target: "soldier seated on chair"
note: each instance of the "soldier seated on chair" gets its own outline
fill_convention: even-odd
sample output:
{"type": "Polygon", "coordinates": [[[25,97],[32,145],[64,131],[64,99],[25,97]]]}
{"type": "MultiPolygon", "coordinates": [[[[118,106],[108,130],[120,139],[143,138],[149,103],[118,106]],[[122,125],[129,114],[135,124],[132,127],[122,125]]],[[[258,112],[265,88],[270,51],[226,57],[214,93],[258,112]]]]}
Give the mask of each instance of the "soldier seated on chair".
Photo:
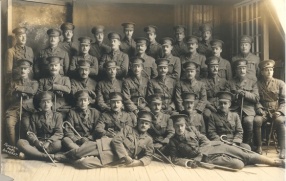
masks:
{"type": "Polygon", "coordinates": [[[111,110],[106,112],[102,113],[95,128],[95,132],[96,138],[100,138],[104,136],[106,136],[112,138],[114,137],[116,133],[117,133],[126,126],[128,125],[132,127],[136,126],[136,117],[132,112],[130,113],[124,111],[123,108],[124,108],[123,101],[123,95],[119,92],[113,92],[109,94],[110,100],[111,110]]]}
{"type": "Polygon", "coordinates": [[[167,144],[169,143],[169,139],[174,135],[174,131],[173,124],[172,120],[170,119],[170,115],[166,114],[162,112],[162,99],[163,99],[161,94],[153,94],[155,95],[150,95],[148,98],[149,106],[153,115],[154,115],[151,123],[151,127],[148,131],[149,135],[153,138],[153,141],[155,149],[159,149],[163,153],[168,155],[166,148],[167,144]]]}
{"type": "Polygon", "coordinates": [[[35,108],[39,109],[39,111],[33,114],[30,118],[30,125],[29,134],[27,131],[27,139],[20,139],[17,144],[19,149],[22,153],[22,158],[32,159],[39,160],[44,160],[49,161],[49,156],[44,152],[44,148],[48,152],[52,158],[56,160],[60,160],[57,154],[62,148],[61,144],[61,140],[63,137],[62,122],[63,124],[62,116],[60,113],[52,111],[53,102],[53,98],[54,94],[48,91],[44,91],[37,94],[34,98],[34,103],[35,108]]]}
{"type": "Polygon", "coordinates": [[[95,141],[87,141],[77,149],[73,149],[61,155],[63,158],[70,159],[74,166],[80,168],[84,169],[88,169],[104,167],[111,165],[123,164],[129,167],[140,166],[144,166],[150,164],[152,160],[152,155],[154,154],[154,150],[152,138],[147,134],[147,130],[150,128],[152,119],[152,113],[146,111],[138,112],[138,122],[137,126],[133,128],[129,126],[124,127],[120,132],[115,135],[113,139],[104,137],[95,141]]]}
{"type": "Polygon", "coordinates": [[[251,149],[249,145],[244,143],[242,143],[243,137],[243,129],[241,124],[241,120],[236,112],[231,112],[229,108],[230,108],[233,95],[232,93],[225,91],[221,91],[217,93],[218,100],[219,100],[217,112],[211,114],[210,119],[208,125],[208,135],[210,140],[219,141],[222,135],[226,135],[228,141],[232,142],[234,144],[239,145],[245,148],[250,150],[251,149]]]}
{"type": "Polygon", "coordinates": [[[183,114],[186,114],[188,117],[187,122],[186,122],[188,126],[194,126],[201,134],[206,135],[206,131],[205,122],[202,115],[196,112],[194,108],[195,108],[195,102],[196,96],[194,93],[190,93],[186,92],[187,93],[183,93],[182,97],[183,101],[184,110],[180,112],[183,114]]]}
{"type": "Polygon", "coordinates": [[[89,106],[90,100],[89,91],[87,90],[81,90],[74,94],[74,96],[76,101],[76,107],[71,109],[70,110],[67,117],[66,121],[70,123],[71,124],[64,124],[64,130],[65,136],[62,142],[63,146],[65,146],[68,150],[72,149],[77,148],[85,142],[89,140],[94,140],[94,134],[95,126],[100,116],[100,112],[94,108],[90,108],[89,106]],[[71,126],[75,129],[77,133],[75,133],[71,126]]]}
{"type": "Polygon", "coordinates": [[[243,143],[247,144],[252,145],[253,129],[253,123],[256,115],[255,108],[257,105],[259,101],[259,96],[258,89],[256,81],[253,80],[247,77],[247,61],[242,59],[243,60],[237,60],[234,64],[236,75],[229,83],[230,87],[230,90],[234,95],[235,93],[232,109],[233,110],[237,111],[238,114],[240,114],[240,118],[242,123],[244,133],[243,138],[243,143]]]}
{"type": "Polygon", "coordinates": [[[273,126],[273,130],[276,130],[278,139],[278,144],[280,148],[279,158],[285,159],[285,83],[281,80],[273,78],[274,69],[275,61],[273,60],[264,60],[258,65],[261,70],[261,79],[257,81],[260,98],[260,103],[257,107],[257,114],[263,116],[257,116],[254,120],[254,136],[257,143],[257,152],[262,153],[261,144],[261,129],[262,123],[268,121],[272,121],[273,126]]]}
{"type": "Polygon", "coordinates": [[[147,84],[149,80],[142,72],[144,67],[143,66],[145,60],[141,58],[137,57],[133,58],[132,58],[130,63],[132,72],[130,76],[124,80],[122,87],[122,92],[124,96],[126,108],[127,110],[136,114],[140,111],[145,110],[149,111],[151,110],[147,107],[147,103],[145,99],[146,98],[147,90],[147,84]]]}
{"type": "Polygon", "coordinates": [[[7,95],[9,107],[6,112],[6,132],[7,130],[9,144],[15,146],[17,141],[16,134],[19,137],[24,138],[26,137],[26,133],[29,127],[29,117],[31,113],[35,111],[33,104],[33,97],[36,93],[38,89],[39,85],[37,81],[29,79],[29,74],[32,68],[32,61],[25,59],[17,60],[17,65],[15,65],[17,68],[17,72],[20,76],[19,78],[12,81],[8,90],[7,95]],[[20,106],[22,106],[22,112],[20,112],[20,106]],[[16,129],[16,125],[22,126],[16,129]],[[22,135],[17,134],[19,129],[20,129],[19,133],[22,135]],[[22,97],[22,102],[20,101],[22,97]],[[21,120],[18,119],[21,117],[21,120]]]}
{"type": "Polygon", "coordinates": [[[60,64],[61,58],[56,56],[52,56],[47,58],[49,70],[49,77],[45,78],[39,80],[39,92],[42,91],[52,91],[55,95],[55,100],[56,102],[54,103],[55,109],[63,108],[67,108],[71,107],[69,106],[67,101],[67,97],[71,90],[71,85],[69,77],[63,76],[60,73],[60,64]]]}
{"type": "Polygon", "coordinates": [[[264,164],[275,167],[285,167],[285,163],[284,160],[277,160],[266,157],[258,154],[246,152],[239,148],[223,143],[219,141],[210,141],[203,135],[193,127],[189,130],[186,129],[187,125],[186,122],[188,118],[187,115],[180,114],[171,116],[171,118],[173,121],[175,131],[175,135],[170,139],[169,147],[171,159],[174,164],[186,167],[196,167],[197,162],[204,162],[217,165],[231,168],[236,169],[242,169],[245,165],[264,164]]]}

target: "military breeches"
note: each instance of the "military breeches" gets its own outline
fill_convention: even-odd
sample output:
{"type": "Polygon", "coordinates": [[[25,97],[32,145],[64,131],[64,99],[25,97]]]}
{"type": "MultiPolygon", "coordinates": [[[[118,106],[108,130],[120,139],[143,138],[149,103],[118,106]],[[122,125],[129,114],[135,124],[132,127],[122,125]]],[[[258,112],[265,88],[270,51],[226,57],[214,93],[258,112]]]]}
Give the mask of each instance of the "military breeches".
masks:
{"type": "Polygon", "coordinates": [[[243,141],[244,143],[251,144],[252,142],[253,132],[253,128],[254,116],[244,116],[242,122],[243,130],[244,132],[243,137],[243,141]]]}
{"type": "Polygon", "coordinates": [[[77,144],[72,140],[70,140],[72,139],[68,137],[64,137],[62,141],[62,143],[63,147],[67,149],[68,150],[76,149],[80,147],[78,144],[77,144]]]}
{"type": "Polygon", "coordinates": [[[73,159],[80,159],[84,157],[91,156],[99,156],[99,152],[98,150],[97,143],[92,141],[88,141],[84,143],[79,147],[75,149],[73,149],[67,152],[67,155],[73,159]]]}
{"type": "Polygon", "coordinates": [[[20,111],[19,107],[11,107],[13,108],[9,108],[6,112],[6,130],[8,137],[9,144],[16,146],[16,143],[18,139],[18,137],[25,138],[26,138],[26,134],[28,130],[29,126],[29,119],[30,113],[27,111],[23,110],[21,117],[21,125],[20,132],[19,131],[20,122],[19,124],[20,116],[20,111]],[[19,134],[19,132],[20,133],[20,137],[19,134]]]}
{"type": "MultiPolygon", "coordinates": [[[[48,156],[41,150],[39,150],[34,146],[30,145],[30,144],[27,140],[21,139],[17,142],[17,146],[19,150],[19,151],[23,152],[27,157],[27,158],[31,159],[42,160],[49,160],[48,156]]],[[[61,149],[61,141],[59,140],[51,143],[46,150],[49,154],[53,154],[59,152],[61,149]]]]}
{"type": "MultiPolygon", "coordinates": [[[[286,117],[281,115],[275,119],[269,120],[270,121],[274,121],[273,124],[273,129],[275,129],[277,133],[278,141],[278,143],[281,149],[285,148],[285,121],[286,117]]],[[[255,137],[257,144],[257,146],[261,146],[261,128],[264,122],[268,121],[267,117],[261,116],[256,116],[254,120],[254,131],[255,137]]]]}

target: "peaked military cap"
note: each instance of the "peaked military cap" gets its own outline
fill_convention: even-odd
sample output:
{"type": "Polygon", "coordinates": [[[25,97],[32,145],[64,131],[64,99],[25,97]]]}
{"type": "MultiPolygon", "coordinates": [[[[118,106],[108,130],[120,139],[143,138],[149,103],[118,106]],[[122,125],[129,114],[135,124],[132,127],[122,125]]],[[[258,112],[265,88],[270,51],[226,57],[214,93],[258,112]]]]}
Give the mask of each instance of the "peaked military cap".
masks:
{"type": "Polygon", "coordinates": [[[212,31],[212,26],[209,24],[204,24],[200,26],[199,29],[201,32],[210,31],[212,31]]]}
{"type": "Polygon", "coordinates": [[[250,43],[250,45],[253,41],[253,38],[251,36],[247,35],[243,35],[242,37],[241,35],[240,42],[241,43],[250,43]]]}
{"type": "Polygon", "coordinates": [[[174,29],[175,33],[181,33],[186,31],[186,27],[182,25],[176,25],[178,26],[174,26],[173,31],[174,29]]]}
{"type": "Polygon", "coordinates": [[[169,117],[173,120],[173,123],[176,123],[180,121],[184,121],[185,122],[188,118],[189,117],[185,114],[176,114],[169,117]]]}
{"type": "Polygon", "coordinates": [[[27,30],[27,28],[25,27],[18,27],[14,29],[13,28],[12,33],[17,34],[26,34],[27,30]]]}
{"type": "Polygon", "coordinates": [[[122,25],[124,29],[129,30],[134,30],[135,24],[136,23],[131,22],[128,22],[120,24],[122,25]]]}
{"type": "Polygon", "coordinates": [[[148,26],[144,28],[144,31],[147,33],[156,33],[157,29],[157,27],[153,25],[148,25],[148,26]]]}
{"type": "Polygon", "coordinates": [[[215,56],[211,56],[210,58],[209,56],[205,62],[205,64],[210,65],[219,65],[219,61],[220,61],[218,57],[215,56]]]}
{"type": "Polygon", "coordinates": [[[47,29],[47,34],[51,37],[56,37],[61,36],[61,31],[57,29],[49,29],[48,31],[47,29]]]}
{"type": "Polygon", "coordinates": [[[105,28],[103,25],[96,25],[98,26],[94,26],[91,31],[92,33],[93,34],[100,33],[104,32],[105,28]]]}
{"type": "Polygon", "coordinates": [[[157,67],[158,66],[169,66],[169,64],[170,60],[166,58],[160,58],[156,60],[157,67]]]}
{"type": "Polygon", "coordinates": [[[221,47],[221,49],[224,43],[222,40],[217,39],[213,39],[213,41],[212,39],[210,43],[212,47],[221,47]]]}
{"type": "Polygon", "coordinates": [[[69,30],[74,30],[75,28],[75,27],[72,23],[68,22],[64,23],[60,26],[60,28],[62,31],[69,30]]]}
{"type": "Polygon", "coordinates": [[[217,96],[219,100],[230,100],[231,101],[233,97],[233,94],[231,92],[227,91],[220,91],[218,92],[217,92],[216,96],[217,96]]]}
{"type": "Polygon", "coordinates": [[[17,60],[17,63],[18,67],[32,67],[30,66],[34,63],[29,59],[21,59],[17,60]]]}
{"type": "Polygon", "coordinates": [[[60,63],[60,62],[62,58],[57,56],[51,56],[47,58],[48,63],[51,64],[56,64],[60,63]]]}
{"type": "Polygon", "coordinates": [[[119,92],[111,92],[109,95],[110,100],[121,101],[123,100],[123,94],[119,92]]]}
{"type": "Polygon", "coordinates": [[[90,44],[92,40],[90,37],[86,36],[78,38],[78,41],[81,43],[79,44],[89,45],[90,45],[90,44]]]}
{"type": "Polygon", "coordinates": [[[275,65],[275,61],[273,60],[264,60],[259,63],[259,67],[260,69],[269,68],[273,68],[275,65]]]}
{"type": "Polygon", "coordinates": [[[87,90],[81,90],[77,91],[74,95],[74,98],[77,100],[81,98],[89,98],[89,91],[87,90]]]}
{"type": "Polygon", "coordinates": [[[112,32],[108,34],[108,39],[110,40],[115,39],[119,39],[117,40],[121,41],[121,35],[117,33],[113,32],[112,32]]]}
{"type": "Polygon", "coordinates": [[[140,120],[149,121],[147,122],[152,122],[153,118],[154,118],[154,114],[152,112],[146,111],[141,111],[136,115],[138,115],[138,119],[140,120]]]}
{"type": "Polygon", "coordinates": [[[189,36],[186,38],[186,43],[198,43],[198,39],[200,39],[196,36],[193,35],[189,36]]]}
{"type": "Polygon", "coordinates": [[[172,45],[174,41],[172,38],[168,37],[166,37],[162,38],[161,42],[162,40],[162,45],[172,45]]]}
{"type": "Polygon", "coordinates": [[[243,59],[240,59],[236,60],[234,63],[233,61],[234,67],[246,67],[247,65],[247,60],[243,59]]]}
{"type": "Polygon", "coordinates": [[[139,37],[135,38],[135,40],[136,44],[141,45],[145,44],[146,46],[149,42],[149,40],[147,38],[143,37],[139,37]]]}

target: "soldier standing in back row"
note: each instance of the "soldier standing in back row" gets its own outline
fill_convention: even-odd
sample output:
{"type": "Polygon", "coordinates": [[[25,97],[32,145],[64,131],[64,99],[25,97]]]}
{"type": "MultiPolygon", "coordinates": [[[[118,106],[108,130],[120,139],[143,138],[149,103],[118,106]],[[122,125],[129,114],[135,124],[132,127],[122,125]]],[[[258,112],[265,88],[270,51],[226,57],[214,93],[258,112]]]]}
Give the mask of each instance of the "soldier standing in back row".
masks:
{"type": "Polygon", "coordinates": [[[61,57],[60,58],[60,75],[67,75],[67,74],[69,67],[70,61],[68,53],[59,46],[60,37],[61,35],[61,31],[57,29],[48,29],[47,33],[49,37],[49,46],[46,48],[40,51],[40,54],[37,60],[34,65],[35,75],[38,78],[44,78],[48,76],[49,74],[49,68],[47,58],[53,56],[61,57]]]}
{"type": "Polygon", "coordinates": [[[165,58],[169,60],[168,75],[173,78],[177,80],[179,80],[181,75],[181,63],[180,58],[172,55],[173,45],[173,39],[168,37],[166,37],[162,39],[162,44],[163,54],[161,58],[165,58]]]}
{"type": "Polygon", "coordinates": [[[90,55],[94,56],[99,60],[101,60],[103,54],[106,54],[110,52],[111,50],[111,48],[103,42],[104,38],[104,26],[100,25],[96,26],[94,26],[91,31],[94,36],[95,40],[95,42],[91,44],[89,52],[90,55]]]}
{"type": "Polygon", "coordinates": [[[160,58],[158,57],[162,57],[162,46],[156,41],[157,33],[156,35],[157,27],[153,25],[150,25],[144,28],[145,33],[146,32],[149,42],[148,48],[147,49],[146,54],[154,58],[155,59],[160,58]]]}
{"type": "MultiPolygon", "coordinates": [[[[5,83],[9,84],[12,80],[16,80],[20,78],[20,75],[16,65],[18,65],[17,61],[23,59],[29,60],[33,63],[34,56],[33,51],[31,47],[26,46],[27,36],[27,28],[23,27],[20,27],[16,28],[12,31],[15,35],[16,43],[13,47],[8,49],[6,56],[6,60],[5,65],[7,65],[6,70],[5,68],[6,73],[5,78],[5,83]]],[[[31,70],[30,73],[29,77],[32,78],[33,76],[33,70],[31,70]]]]}
{"type": "Polygon", "coordinates": [[[90,70],[89,76],[94,79],[95,79],[98,74],[98,61],[96,57],[92,56],[89,54],[91,38],[89,37],[81,37],[78,39],[80,43],[80,51],[78,56],[74,56],[70,62],[69,73],[72,78],[76,78],[77,73],[76,69],[78,65],[78,62],[82,60],[89,61],[90,63],[89,71],[90,70]]]}
{"type": "Polygon", "coordinates": [[[210,43],[212,39],[212,28],[210,24],[203,24],[203,25],[199,27],[199,29],[201,33],[202,39],[199,43],[198,50],[197,49],[198,53],[199,53],[206,56],[207,59],[208,57],[212,56],[212,48],[210,43]]]}
{"type": "Polygon", "coordinates": [[[136,53],[136,44],[133,38],[132,38],[134,31],[135,23],[129,22],[127,23],[122,23],[123,28],[123,32],[125,36],[122,40],[120,47],[120,50],[128,55],[130,59],[131,58],[134,57],[136,53]]]}
{"type": "Polygon", "coordinates": [[[260,61],[260,58],[252,53],[251,52],[251,46],[253,42],[253,38],[252,37],[247,35],[243,35],[240,40],[240,52],[237,56],[233,57],[231,63],[233,70],[235,70],[235,67],[233,67],[234,62],[237,60],[243,59],[247,60],[247,76],[248,78],[253,80],[256,81],[258,76],[257,76],[259,72],[259,67],[258,65],[260,61]]]}
{"type": "Polygon", "coordinates": [[[149,56],[145,53],[147,48],[148,39],[147,39],[143,37],[139,37],[135,39],[136,43],[136,49],[137,53],[136,57],[139,57],[144,59],[145,60],[144,64],[144,68],[143,72],[149,79],[157,77],[158,73],[157,70],[157,66],[153,57],[149,56]]]}
{"type": "Polygon", "coordinates": [[[144,110],[149,110],[149,109],[146,104],[146,100],[145,100],[147,92],[147,84],[149,80],[145,75],[146,74],[142,73],[143,69],[144,59],[135,57],[136,58],[131,59],[131,67],[132,73],[129,77],[124,80],[122,88],[122,92],[124,96],[126,108],[128,111],[132,112],[137,115],[138,112],[144,110]]]}
{"type": "Polygon", "coordinates": [[[174,31],[175,41],[173,45],[174,48],[172,50],[172,54],[175,56],[180,57],[188,53],[188,48],[185,42],[184,42],[186,27],[182,25],[178,25],[173,28],[174,31]]]}
{"type": "Polygon", "coordinates": [[[257,152],[262,154],[261,143],[261,127],[264,121],[272,121],[273,127],[276,130],[278,139],[278,144],[280,148],[279,158],[285,159],[285,100],[285,83],[281,80],[273,78],[274,69],[275,61],[271,60],[265,60],[259,63],[259,69],[260,67],[262,77],[257,82],[260,97],[260,101],[261,105],[258,106],[257,113],[259,115],[264,115],[262,116],[257,116],[254,120],[254,131],[255,137],[257,144],[257,152]]]}
{"type": "Polygon", "coordinates": [[[67,52],[68,52],[70,60],[73,56],[76,56],[78,51],[76,47],[75,43],[73,43],[73,38],[75,26],[71,23],[67,22],[65,23],[63,23],[60,28],[62,29],[64,39],[62,43],[61,41],[58,46],[67,52]]]}
{"type": "Polygon", "coordinates": [[[103,66],[105,62],[110,61],[114,61],[118,67],[117,70],[116,77],[121,80],[126,77],[128,70],[129,62],[129,58],[127,54],[121,51],[120,50],[121,41],[121,37],[119,34],[115,33],[109,33],[108,36],[109,41],[110,39],[111,48],[111,52],[103,55],[101,60],[100,61],[99,66],[101,70],[103,70],[103,66]]]}
{"type": "Polygon", "coordinates": [[[220,40],[216,39],[214,39],[209,43],[211,43],[212,51],[213,51],[213,55],[219,58],[219,70],[218,74],[220,77],[225,79],[229,81],[230,80],[232,79],[232,69],[229,61],[221,57],[222,47],[224,42],[220,40]]]}

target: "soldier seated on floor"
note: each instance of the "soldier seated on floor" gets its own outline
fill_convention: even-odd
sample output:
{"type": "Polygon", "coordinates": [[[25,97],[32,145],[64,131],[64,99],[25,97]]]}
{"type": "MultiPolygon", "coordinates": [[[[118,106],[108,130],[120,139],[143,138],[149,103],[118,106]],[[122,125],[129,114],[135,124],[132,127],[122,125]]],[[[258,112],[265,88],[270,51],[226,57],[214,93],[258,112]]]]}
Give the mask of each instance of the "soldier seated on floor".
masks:
{"type": "Polygon", "coordinates": [[[72,149],[77,148],[85,142],[89,140],[94,140],[94,132],[95,126],[100,116],[100,112],[94,108],[90,108],[89,106],[90,100],[89,91],[87,90],[80,90],[74,95],[76,102],[76,107],[70,110],[67,117],[65,124],[64,122],[65,136],[62,142],[63,146],[67,148],[68,150],[72,149]]]}
{"type": "Polygon", "coordinates": [[[35,108],[39,109],[40,111],[33,114],[30,118],[30,128],[27,134],[27,139],[20,139],[17,144],[20,152],[20,158],[32,159],[39,160],[44,160],[48,161],[49,159],[48,155],[43,150],[50,154],[51,158],[58,160],[59,158],[57,153],[61,150],[62,146],[61,145],[61,139],[63,138],[62,121],[62,116],[60,113],[52,111],[53,102],[53,98],[54,94],[48,91],[44,91],[37,94],[34,99],[35,108]]]}
{"type": "Polygon", "coordinates": [[[228,141],[232,142],[234,144],[239,145],[245,148],[250,150],[251,149],[249,145],[244,143],[242,143],[243,137],[243,129],[241,124],[241,120],[236,112],[231,112],[229,108],[230,108],[233,95],[232,93],[225,91],[221,91],[217,93],[217,94],[219,105],[216,113],[213,112],[210,117],[209,123],[208,126],[208,133],[209,139],[215,141],[219,141],[222,135],[226,135],[228,141]]]}
{"type": "Polygon", "coordinates": [[[171,159],[174,164],[187,167],[196,167],[199,162],[204,162],[235,169],[242,169],[245,165],[264,164],[271,166],[278,167],[285,167],[285,161],[272,159],[252,152],[246,152],[239,148],[223,143],[219,141],[210,141],[203,135],[193,127],[189,130],[186,129],[186,122],[188,118],[187,115],[180,114],[171,116],[171,119],[173,119],[175,134],[170,140],[169,146],[171,159]]]}
{"type": "Polygon", "coordinates": [[[129,126],[124,127],[120,132],[115,135],[113,139],[111,138],[104,137],[100,139],[96,140],[96,142],[90,141],[86,142],[77,149],[73,149],[61,155],[66,161],[72,162],[74,166],[79,168],[86,169],[98,168],[107,166],[112,165],[122,164],[129,167],[140,166],[144,166],[150,164],[152,160],[152,156],[154,152],[153,142],[151,137],[147,134],[147,130],[150,128],[152,119],[152,113],[146,111],[138,112],[138,122],[137,126],[133,128],[129,126]]]}
{"type": "Polygon", "coordinates": [[[130,113],[124,111],[123,108],[124,107],[123,102],[123,95],[119,92],[113,92],[109,94],[111,109],[112,110],[102,113],[95,128],[95,132],[96,138],[101,138],[102,136],[106,136],[112,138],[122,129],[127,125],[131,126],[132,127],[136,126],[136,117],[132,112],[130,113]]]}
{"type": "Polygon", "coordinates": [[[155,94],[148,97],[148,100],[151,111],[154,115],[151,123],[151,127],[148,131],[149,135],[153,138],[154,147],[155,149],[159,149],[163,153],[168,155],[167,150],[165,149],[168,143],[169,143],[169,139],[174,135],[174,131],[173,124],[172,120],[170,119],[170,115],[166,114],[162,112],[162,96],[159,94],[155,94]]]}
{"type": "Polygon", "coordinates": [[[180,113],[188,115],[188,117],[187,122],[188,126],[192,126],[196,127],[196,128],[201,134],[206,135],[206,131],[205,122],[202,115],[196,112],[194,108],[195,108],[195,104],[196,95],[193,93],[183,93],[182,97],[183,101],[184,110],[180,113]]]}

